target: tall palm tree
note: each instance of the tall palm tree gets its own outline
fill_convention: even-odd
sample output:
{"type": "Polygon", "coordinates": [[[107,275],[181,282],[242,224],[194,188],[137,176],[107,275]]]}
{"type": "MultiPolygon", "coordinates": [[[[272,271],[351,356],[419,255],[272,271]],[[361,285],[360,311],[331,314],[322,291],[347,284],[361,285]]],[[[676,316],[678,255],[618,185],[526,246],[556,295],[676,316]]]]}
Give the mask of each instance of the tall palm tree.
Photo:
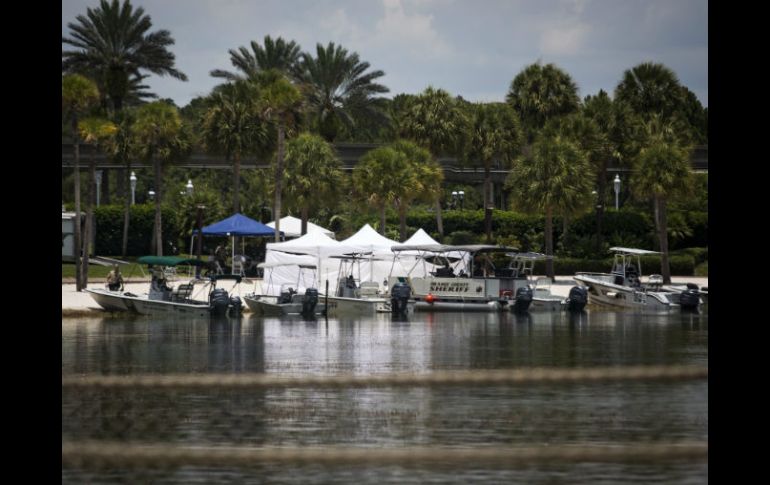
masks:
{"type": "MultiPolygon", "coordinates": [[[[85,245],[88,249],[95,238],[94,208],[96,203],[96,185],[95,181],[96,163],[93,154],[96,150],[98,145],[115,135],[117,131],[117,126],[105,119],[97,117],[92,117],[81,120],[78,124],[80,135],[83,141],[94,146],[91,157],[89,161],[89,167],[88,198],[86,220],[86,233],[84,237],[85,245]]],[[[83,258],[83,273],[82,278],[84,287],[87,286],[88,278],[88,272],[89,250],[85,250],[83,258]]]]}
{"type": "MultiPolygon", "coordinates": [[[[573,143],[558,135],[554,137],[543,137],[533,144],[531,154],[516,160],[505,184],[512,189],[511,195],[517,204],[526,209],[545,213],[545,243],[547,255],[553,256],[553,214],[569,214],[579,210],[590,203],[590,194],[592,173],[585,154],[573,143]]],[[[546,262],[546,275],[554,278],[553,260],[549,258],[546,262]]]]}
{"type": "Polygon", "coordinates": [[[155,186],[155,205],[154,238],[153,244],[157,255],[163,256],[161,205],[163,193],[162,184],[162,172],[161,159],[168,158],[169,153],[182,129],[181,118],[176,108],[163,102],[158,101],[141,106],[137,111],[136,118],[133,128],[139,142],[144,146],[144,155],[153,163],[155,186]]]}
{"type": "Polygon", "coordinates": [[[344,181],[341,169],[341,163],[334,152],[333,147],[319,136],[308,133],[303,133],[287,142],[285,159],[286,165],[285,176],[286,196],[300,208],[301,218],[301,234],[306,234],[308,217],[310,208],[330,199],[341,192],[340,188],[344,181]]]}
{"type": "Polygon", "coordinates": [[[656,116],[645,125],[647,140],[634,163],[635,173],[633,189],[639,197],[652,197],[654,207],[655,223],[658,234],[661,256],[661,272],[665,285],[671,282],[668,247],[667,204],[669,198],[678,194],[685,193],[691,188],[692,176],[689,163],[692,146],[685,143],[677,137],[671,124],[656,116]]]}
{"type": "Polygon", "coordinates": [[[87,15],[78,15],[75,22],[67,23],[71,37],[63,37],[62,42],[76,49],[62,51],[62,70],[66,72],[88,73],[94,77],[114,110],[120,111],[126,98],[136,91],[137,82],[145,77],[141,72],[146,71],[159,75],[168,75],[186,82],[187,76],[174,67],[175,56],[166,48],[175,43],[168,30],[150,31],[152,24],[150,16],[146,15],[142,7],[134,8],[129,0],[121,4],[118,0],[100,0],[99,8],[87,8],[87,15]]]}
{"type": "Polygon", "coordinates": [[[660,115],[664,121],[669,121],[678,114],[684,105],[685,94],[675,73],[663,64],[646,62],[638,65],[624,72],[621,80],[615,89],[615,98],[628,104],[634,112],[644,116],[645,120],[654,114],[660,115]]]}
{"type": "Polygon", "coordinates": [[[271,69],[263,73],[258,81],[260,85],[260,95],[257,101],[258,109],[264,119],[275,125],[277,133],[276,160],[274,175],[274,200],[273,215],[275,222],[275,241],[278,242],[280,238],[280,226],[282,195],[282,186],[284,175],[284,156],[286,131],[294,126],[298,116],[297,111],[302,107],[302,96],[300,92],[283,74],[278,71],[271,69]]]}
{"type": "MultiPolygon", "coordinates": [[[[429,87],[409,102],[407,108],[400,121],[400,135],[428,149],[435,158],[448,153],[458,153],[463,145],[463,137],[467,132],[468,121],[456,100],[451,97],[447,91],[429,87]]],[[[435,202],[438,231],[443,238],[443,224],[441,214],[441,203],[438,197],[435,202]]]]}
{"type": "Polygon", "coordinates": [[[80,218],[81,205],[80,200],[80,174],[79,163],[80,159],[78,121],[79,117],[99,100],[99,92],[95,83],[80,75],[67,75],[62,77],[62,113],[69,118],[74,152],[74,182],[76,223],[74,225],[74,237],[76,276],[76,291],[80,291],[84,287],[81,272],[81,252],[82,248],[80,218]]]}
{"type": "Polygon", "coordinates": [[[267,138],[267,129],[261,118],[256,101],[259,93],[255,85],[247,81],[238,81],[232,84],[225,84],[216,89],[211,98],[211,105],[204,115],[201,127],[206,150],[223,153],[228,158],[233,157],[233,208],[234,214],[240,212],[240,168],[242,156],[257,151],[258,145],[264,143],[267,138]]]}
{"type": "Polygon", "coordinates": [[[400,140],[390,145],[393,149],[404,154],[407,162],[406,171],[401,176],[402,181],[397,193],[396,202],[399,218],[399,236],[401,241],[406,240],[406,212],[413,201],[433,202],[441,191],[441,186],[444,178],[442,168],[433,158],[429,151],[409,141],[400,140]]]}
{"type": "Polygon", "coordinates": [[[232,64],[238,72],[234,72],[218,69],[210,71],[211,76],[225,79],[229,81],[246,80],[257,81],[262,72],[272,69],[280,71],[291,76],[296,76],[300,59],[300,47],[293,41],[286,42],[283,38],[279,37],[274,40],[267,34],[264,38],[264,47],[255,41],[251,41],[251,51],[241,45],[238,50],[232,49],[228,50],[232,64]]]}
{"type": "Polygon", "coordinates": [[[506,100],[520,116],[527,134],[528,143],[532,143],[536,134],[545,124],[549,119],[574,112],[578,109],[580,101],[577,92],[577,85],[567,73],[553,64],[542,65],[538,62],[525,67],[513,80],[507,93],[506,100]]]}
{"type": "Polygon", "coordinates": [[[366,72],[370,67],[369,62],[361,62],[357,53],[350,53],[342,47],[331,42],[325,47],[317,43],[315,58],[307,53],[302,53],[301,68],[301,78],[307,98],[307,104],[321,135],[328,141],[333,142],[338,135],[342,125],[350,129],[354,127],[356,117],[363,117],[385,119],[381,105],[375,95],[389,92],[388,88],[374,81],[386,74],[380,70],[366,72]]]}
{"type": "Polygon", "coordinates": [[[494,161],[504,165],[509,165],[521,148],[523,138],[521,128],[516,114],[511,107],[503,103],[488,104],[478,104],[473,107],[470,119],[470,132],[467,137],[468,143],[465,156],[470,160],[480,161],[484,169],[484,190],[485,230],[487,242],[491,242],[492,201],[491,192],[492,187],[491,170],[494,161]]]}
{"type": "Polygon", "coordinates": [[[354,189],[360,198],[377,210],[380,220],[379,228],[381,234],[385,235],[386,220],[385,216],[387,207],[396,202],[398,195],[405,184],[408,186],[411,182],[408,178],[412,177],[409,161],[404,153],[389,146],[382,146],[366,153],[353,170],[352,179],[354,189]]]}

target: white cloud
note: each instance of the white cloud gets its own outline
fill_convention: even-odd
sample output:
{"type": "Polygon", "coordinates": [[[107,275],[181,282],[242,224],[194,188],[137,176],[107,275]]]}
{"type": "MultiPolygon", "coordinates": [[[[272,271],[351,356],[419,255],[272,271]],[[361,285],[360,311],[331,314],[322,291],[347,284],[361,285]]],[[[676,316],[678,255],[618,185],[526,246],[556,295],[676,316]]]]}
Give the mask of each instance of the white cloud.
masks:
{"type": "Polygon", "coordinates": [[[401,0],[383,0],[384,10],[384,16],[376,22],[374,35],[370,42],[381,48],[397,49],[401,52],[410,54],[414,59],[421,58],[445,58],[451,53],[451,49],[435,28],[433,24],[433,14],[407,13],[401,0]]]}
{"type": "Polygon", "coordinates": [[[539,45],[542,53],[549,55],[573,55],[579,53],[584,46],[585,41],[590,31],[590,27],[586,24],[582,23],[577,23],[573,25],[562,25],[547,29],[541,34],[539,45]]]}

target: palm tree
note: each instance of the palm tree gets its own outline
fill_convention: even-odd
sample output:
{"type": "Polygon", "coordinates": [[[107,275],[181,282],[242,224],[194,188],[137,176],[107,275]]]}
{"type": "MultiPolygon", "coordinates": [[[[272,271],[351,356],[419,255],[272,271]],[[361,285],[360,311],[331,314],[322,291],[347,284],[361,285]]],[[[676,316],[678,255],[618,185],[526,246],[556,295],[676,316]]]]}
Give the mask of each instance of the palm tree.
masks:
{"type": "Polygon", "coordinates": [[[390,145],[393,149],[404,154],[407,162],[406,172],[401,175],[402,182],[398,188],[396,201],[399,217],[399,236],[401,241],[406,240],[406,216],[407,210],[412,202],[419,200],[432,203],[441,192],[441,186],[444,178],[442,169],[435,161],[428,150],[424,149],[409,141],[401,140],[390,145]]]}
{"type": "Polygon", "coordinates": [[[344,181],[341,169],[341,163],[330,144],[317,135],[303,133],[287,143],[285,160],[286,164],[285,179],[287,197],[300,207],[302,225],[301,234],[306,234],[309,208],[333,197],[341,192],[340,188],[344,181]]]}
{"type": "Polygon", "coordinates": [[[302,105],[302,97],[300,92],[281,72],[271,69],[263,73],[259,78],[260,94],[257,104],[258,109],[264,119],[275,124],[277,132],[276,159],[274,178],[274,200],[273,215],[275,222],[275,242],[280,241],[280,226],[282,195],[282,185],[284,174],[284,161],[285,139],[287,129],[292,128],[298,116],[297,112],[302,105]]]}
{"type": "Polygon", "coordinates": [[[661,272],[665,284],[671,283],[668,248],[667,201],[671,197],[688,191],[693,181],[689,163],[692,146],[684,143],[675,136],[672,124],[663,122],[661,117],[653,117],[646,125],[647,141],[635,161],[634,192],[641,197],[653,197],[655,223],[658,234],[661,256],[661,272]]]}
{"type": "Polygon", "coordinates": [[[549,119],[576,111],[579,106],[579,98],[577,94],[577,86],[568,74],[553,64],[542,66],[539,62],[529,65],[524,69],[513,79],[507,95],[506,100],[520,116],[527,134],[528,143],[532,143],[538,130],[542,128],[549,119]]]}
{"type": "MultiPolygon", "coordinates": [[[[96,187],[95,181],[96,163],[93,154],[100,143],[105,141],[114,135],[118,128],[112,123],[104,118],[92,117],[80,121],[78,124],[80,135],[83,141],[94,146],[89,163],[88,201],[87,205],[86,224],[86,233],[84,237],[84,245],[88,249],[95,238],[94,208],[96,201],[95,191],[96,187]]],[[[82,277],[84,287],[87,286],[88,279],[89,249],[84,252],[83,258],[82,277]]]]}
{"type": "Polygon", "coordinates": [[[341,124],[351,130],[355,125],[355,117],[386,119],[375,95],[389,92],[388,88],[374,81],[385,75],[381,70],[366,72],[370,67],[369,62],[361,62],[357,53],[349,54],[347,50],[331,42],[325,48],[317,43],[315,59],[308,53],[302,53],[301,70],[301,80],[306,91],[308,107],[314,117],[320,134],[329,142],[333,142],[339,133],[341,124]]]}
{"type": "Polygon", "coordinates": [[[211,105],[204,115],[201,127],[206,150],[224,153],[227,158],[233,157],[233,208],[234,214],[240,212],[240,170],[241,160],[244,155],[255,152],[259,144],[264,143],[267,137],[266,127],[260,117],[256,101],[259,93],[254,84],[246,81],[237,81],[236,83],[223,85],[217,88],[211,98],[211,105]]]}
{"type": "Polygon", "coordinates": [[[125,100],[137,91],[138,82],[145,77],[141,71],[147,71],[162,76],[166,74],[186,82],[187,76],[174,67],[175,56],[166,48],[175,43],[168,30],[149,32],[152,26],[151,18],[142,7],[134,8],[129,0],[121,5],[118,0],[100,0],[99,8],[88,8],[86,15],[78,15],[75,22],[66,24],[71,32],[71,38],[62,37],[62,43],[72,46],[75,50],[62,51],[62,71],[91,74],[115,111],[121,111],[125,100]]]}
{"type": "Polygon", "coordinates": [[[378,211],[380,219],[379,229],[381,234],[385,234],[386,220],[385,216],[387,207],[395,202],[405,183],[410,185],[409,178],[411,174],[410,165],[406,155],[401,151],[397,150],[390,146],[383,146],[370,151],[365,154],[353,170],[352,180],[354,189],[360,198],[364,200],[378,211]]]}
{"type": "MultiPolygon", "coordinates": [[[[435,159],[446,153],[457,153],[462,145],[463,136],[467,131],[468,121],[456,101],[445,90],[429,87],[411,101],[400,122],[401,136],[414,141],[429,150],[435,159]]],[[[438,232],[443,238],[443,224],[441,216],[441,203],[438,197],[435,202],[438,232]]]]}
{"type": "Polygon", "coordinates": [[[521,147],[523,138],[520,125],[515,112],[507,105],[503,103],[493,104],[476,104],[472,110],[466,155],[469,160],[480,161],[484,168],[484,191],[485,229],[487,242],[491,242],[492,203],[491,196],[492,183],[491,176],[491,168],[494,161],[507,165],[514,159],[521,147]]]}
{"type": "MultiPolygon", "coordinates": [[[[571,214],[581,209],[590,203],[590,194],[592,173],[585,154],[575,144],[558,135],[554,137],[543,137],[533,144],[531,155],[516,160],[507,180],[506,186],[512,189],[511,195],[517,204],[526,209],[545,213],[545,243],[547,255],[553,256],[553,214],[571,214]]],[[[554,278],[553,261],[549,258],[546,262],[546,275],[554,278]]]]}
{"type": "Polygon", "coordinates": [[[82,246],[81,242],[80,217],[81,206],[80,201],[80,184],[79,161],[80,160],[78,122],[78,117],[99,100],[99,92],[95,83],[80,75],[67,75],[62,77],[62,112],[69,117],[74,151],[74,182],[76,223],[74,225],[74,237],[76,276],[76,291],[80,291],[84,287],[81,272],[81,254],[82,246]]]}
{"type": "Polygon", "coordinates": [[[178,136],[182,130],[181,119],[176,108],[165,103],[158,101],[141,106],[137,111],[136,118],[133,128],[138,142],[144,146],[144,155],[153,163],[155,178],[155,215],[153,244],[157,255],[162,257],[162,233],[161,204],[163,192],[162,187],[162,172],[161,159],[168,158],[178,136]]]}
{"type": "Polygon", "coordinates": [[[663,64],[653,63],[642,63],[630,69],[625,71],[622,79],[616,87],[615,92],[615,98],[628,104],[634,112],[644,116],[645,120],[654,114],[660,115],[664,121],[669,121],[677,115],[684,105],[684,92],[675,73],[663,64]]]}
{"type": "Polygon", "coordinates": [[[231,63],[236,68],[237,72],[215,69],[210,72],[211,76],[232,81],[244,80],[257,81],[261,73],[270,69],[274,69],[292,76],[297,75],[300,57],[300,47],[293,41],[287,42],[279,36],[275,41],[268,34],[264,39],[264,48],[255,41],[251,41],[251,52],[245,47],[241,46],[237,51],[233,49],[229,49],[231,63]]]}

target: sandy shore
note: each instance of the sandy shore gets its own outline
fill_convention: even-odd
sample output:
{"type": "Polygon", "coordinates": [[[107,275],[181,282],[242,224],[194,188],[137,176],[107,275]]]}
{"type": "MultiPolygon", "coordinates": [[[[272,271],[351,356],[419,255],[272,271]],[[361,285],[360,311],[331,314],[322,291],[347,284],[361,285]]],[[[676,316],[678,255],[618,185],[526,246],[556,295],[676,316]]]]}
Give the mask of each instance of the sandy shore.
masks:
{"type": "MultiPolygon", "coordinates": [[[[92,314],[106,313],[93,299],[87,292],[76,292],[75,283],[62,282],[62,316],[78,316],[92,314]]],[[[551,288],[552,294],[567,297],[571,288],[575,283],[571,276],[557,276],[551,288]]],[[[132,280],[125,284],[125,290],[137,294],[147,293],[150,280],[132,280]]],[[[708,287],[708,277],[672,277],[672,284],[691,282],[701,287],[708,287]]],[[[254,286],[252,280],[245,280],[240,286],[240,294],[251,292],[254,286]]],[[[104,282],[89,283],[88,288],[104,288],[104,282]]]]}

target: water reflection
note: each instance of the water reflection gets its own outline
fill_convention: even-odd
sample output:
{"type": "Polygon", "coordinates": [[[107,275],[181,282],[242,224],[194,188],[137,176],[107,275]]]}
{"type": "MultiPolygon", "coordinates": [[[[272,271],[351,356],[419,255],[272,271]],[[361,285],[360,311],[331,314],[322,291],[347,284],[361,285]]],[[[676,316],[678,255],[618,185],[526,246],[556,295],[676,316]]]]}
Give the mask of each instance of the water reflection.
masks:
{"type": "MultiPolygon", "coordinates": [[[[114,439],[195,444],[288,446],[340,444],[363,446],[446,445],[475,446],[636,442],[648,440],[706,440],[708,436],[708,389],[706,380],[677,383],[647,382],[554,386],[462,388],[276,389],[253,391],[120,391],[62,392],[62,435],[68,439],[114,439]]],[[[588,311],[582,314],[538,313],[527,315],[480,313],[419,313],[407,319],[394,319],[389,315],[357,319],[263,318],[247,315],[238,320],[70,319],[62,321],[62,374],[217,373],[261,372],[288,375],[374,374],[392,372],[426,372],[439,369],[471,369],[544,367],[574,367],[675,364],[708,365],[708,314],[672,314],[667,315],[588,311]]],[[[584,483],[702,481],[708,472],[703,463],[680,467],[669,464],[641,467],[631,465],[575,466],[560,472],[548,467],[526,471],[465,469],[455,473],[439,469],[411,471],[406,475],[397,467],[380,467],[380,475],[365,467],[345,474],[335,469],[322,469],[310,482],[382,483],[418,476],[421,482],[461,483],[483,479],[495,481],[558,481],[580,468],[584,483]]],[[[162,479],[177,483],[218,481],[223,470],[171,471],[162,479]]],[[[258,476],[280,483],[306,482],[302,474],[265,465],[258,476]]],[[[63,472],[64,482],[111,482],[111,475],[69,470],[63,472]]],[[[234,470],[227,475],[246,482],[256,480],[248,471],[234,470]]]]}

